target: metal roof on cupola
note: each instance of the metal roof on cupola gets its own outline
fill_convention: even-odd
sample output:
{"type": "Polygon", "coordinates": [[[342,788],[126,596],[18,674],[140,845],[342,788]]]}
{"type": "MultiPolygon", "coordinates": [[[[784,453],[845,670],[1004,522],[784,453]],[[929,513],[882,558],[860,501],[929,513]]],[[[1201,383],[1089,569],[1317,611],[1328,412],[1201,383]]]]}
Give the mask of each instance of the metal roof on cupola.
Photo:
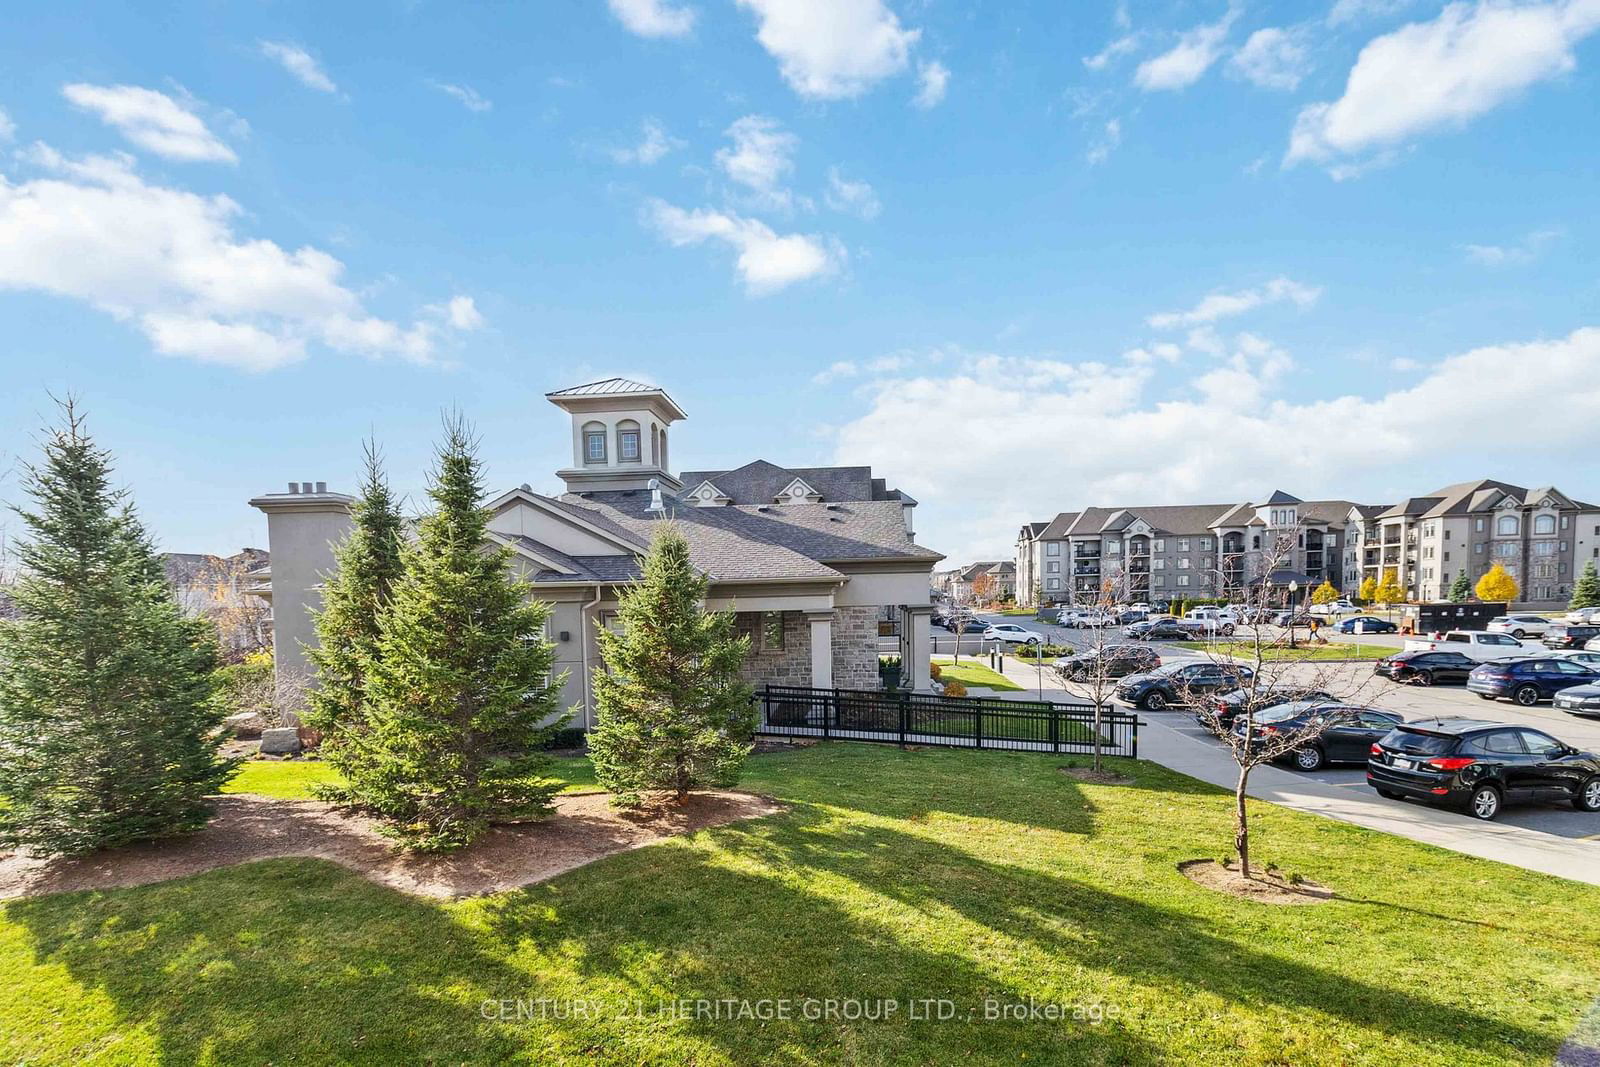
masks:
{"type": "Polygon", "coordinates": [[[545,393],[547,399],[558,406],[569,409],[573,403],[583,404],[598,401],[611,401],[640,398],[650,398],[664,403],[669,409],[674,420],[688,417],[680,406],[659,386],[621,377],[613,377],[545,393]]]}

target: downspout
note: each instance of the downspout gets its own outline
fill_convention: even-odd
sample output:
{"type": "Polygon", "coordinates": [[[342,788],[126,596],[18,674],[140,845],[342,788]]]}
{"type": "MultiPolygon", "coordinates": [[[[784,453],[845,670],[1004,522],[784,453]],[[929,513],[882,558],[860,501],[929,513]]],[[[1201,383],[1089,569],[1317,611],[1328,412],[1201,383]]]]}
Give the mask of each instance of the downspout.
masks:
{"type": "Polygon", "coordinates": [[[603,597],[603,587],[597,583],[593,600],[580,607],[580,629],[583,678],[584,728],[586,732],[592,728],[592,680],[589,659],[589,625],[590,611],[600,603],[603,597]]]}

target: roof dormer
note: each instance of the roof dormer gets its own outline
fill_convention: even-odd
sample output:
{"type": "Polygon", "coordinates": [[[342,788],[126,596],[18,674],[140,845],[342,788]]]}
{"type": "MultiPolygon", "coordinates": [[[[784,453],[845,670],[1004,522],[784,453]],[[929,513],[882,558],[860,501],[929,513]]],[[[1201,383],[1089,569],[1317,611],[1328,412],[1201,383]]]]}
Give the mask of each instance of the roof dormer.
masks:
{"type": "Polygon", "coordinates": [[[731,497],[724,493],[711,481],[705,480],[686,494],[682,498],[692,505],[698,507],[727,506],[731,501],[731,497]]]}
{"type": "Polygon", "coordinates": [[[802,479],[797,477],[788,483],[775,497],[775,502],[781,504],[785,503],[818,502],[822,500],[821,494],[802,479]]]}

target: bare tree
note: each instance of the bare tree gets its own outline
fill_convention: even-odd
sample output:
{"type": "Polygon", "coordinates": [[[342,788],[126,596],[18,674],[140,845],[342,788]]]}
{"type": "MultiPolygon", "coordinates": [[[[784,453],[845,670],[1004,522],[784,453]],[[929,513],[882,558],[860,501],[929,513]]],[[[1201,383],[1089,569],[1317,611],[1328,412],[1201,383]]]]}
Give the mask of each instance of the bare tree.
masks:
{"type": "Polygon", "coordinates": [[[1318,659],[1315,648],[1291,648],[1279,627],[1266,625],[1281,595],[1269,579],[1295,562],[1299,529],[1269,533],[1270,542],[1249,560],[1219,559],[1219,587],[1235,589],[1243,624],[1232,641],[1206,643],[1201,654],[1210,669],[1193,672],[1178,684],[1180,697],[1224,743],[1238,770],[1234,791],[1234,849],[1243,877],[1252,878],[1248,797],[1249,778],[1255,768],[1293,755],[1316,743],[1323,731],[1359,714],[1361,699],[1369,697],[1374,675],[1348,664],[1318,659]],[[1294,726],[1280,720],[1265,724],[1257,721],[1262,710],[1296,700],[1307,701],[1304,714],[1294,726]],[[1243,573],[1242,584],[1221,577],[1243,573]]]}
{"type": "Polygon", "coordinates": [[[259,653],[248,657],[241,663],[225,668],[219,698],[231,709],[230,714],[251,714],[259,717],[265,727],[299,726],[311,683],[310,675],[302,672],[276,672],[269,654],[259,653]]]}
{"type": "Polygon", "coordinates": [[[1092,766],[1095,773],[1101,772],[1103,759],[1103,714],[1111,699],[1119,677],[1116,673],[1117,650],[1122,647],[1122,642],[1112,640],[1117,612],[1128,602],[1131,579],[1126,571],[1119,572],[1100,581],[1098,588],[1083,599],[1087,616],[1085,629],[1086,641],[1071,657],[1071,665],[1057,669],[1063,680],[1081,684],[1087,691],[1092,703],[1092,766]]]}

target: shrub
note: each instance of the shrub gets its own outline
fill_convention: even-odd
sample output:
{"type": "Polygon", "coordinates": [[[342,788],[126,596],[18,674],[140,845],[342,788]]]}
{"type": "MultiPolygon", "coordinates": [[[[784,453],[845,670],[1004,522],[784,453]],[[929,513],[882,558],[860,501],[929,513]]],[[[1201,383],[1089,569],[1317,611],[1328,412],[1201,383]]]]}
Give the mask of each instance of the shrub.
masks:
{"type": "Polygon", "coordinates": [[[967,694],[967,688],[958,680],[952,680],[944,684],[944,695],[950,697],[965,697],[967,694]]]}
{"type": "Polygon", "coordinates": [[[941,665],[934,663],[930,665],[930,678],[937,681],[941,675],[941,665]]]}
{"type": "Polygon", "coordinates": [[[1053,659],[1073,654],[1073,650],[1069,646],[1049,644],[1030,646],[1018,646],[1011,654],[1020,659],[1053,659]]]}

